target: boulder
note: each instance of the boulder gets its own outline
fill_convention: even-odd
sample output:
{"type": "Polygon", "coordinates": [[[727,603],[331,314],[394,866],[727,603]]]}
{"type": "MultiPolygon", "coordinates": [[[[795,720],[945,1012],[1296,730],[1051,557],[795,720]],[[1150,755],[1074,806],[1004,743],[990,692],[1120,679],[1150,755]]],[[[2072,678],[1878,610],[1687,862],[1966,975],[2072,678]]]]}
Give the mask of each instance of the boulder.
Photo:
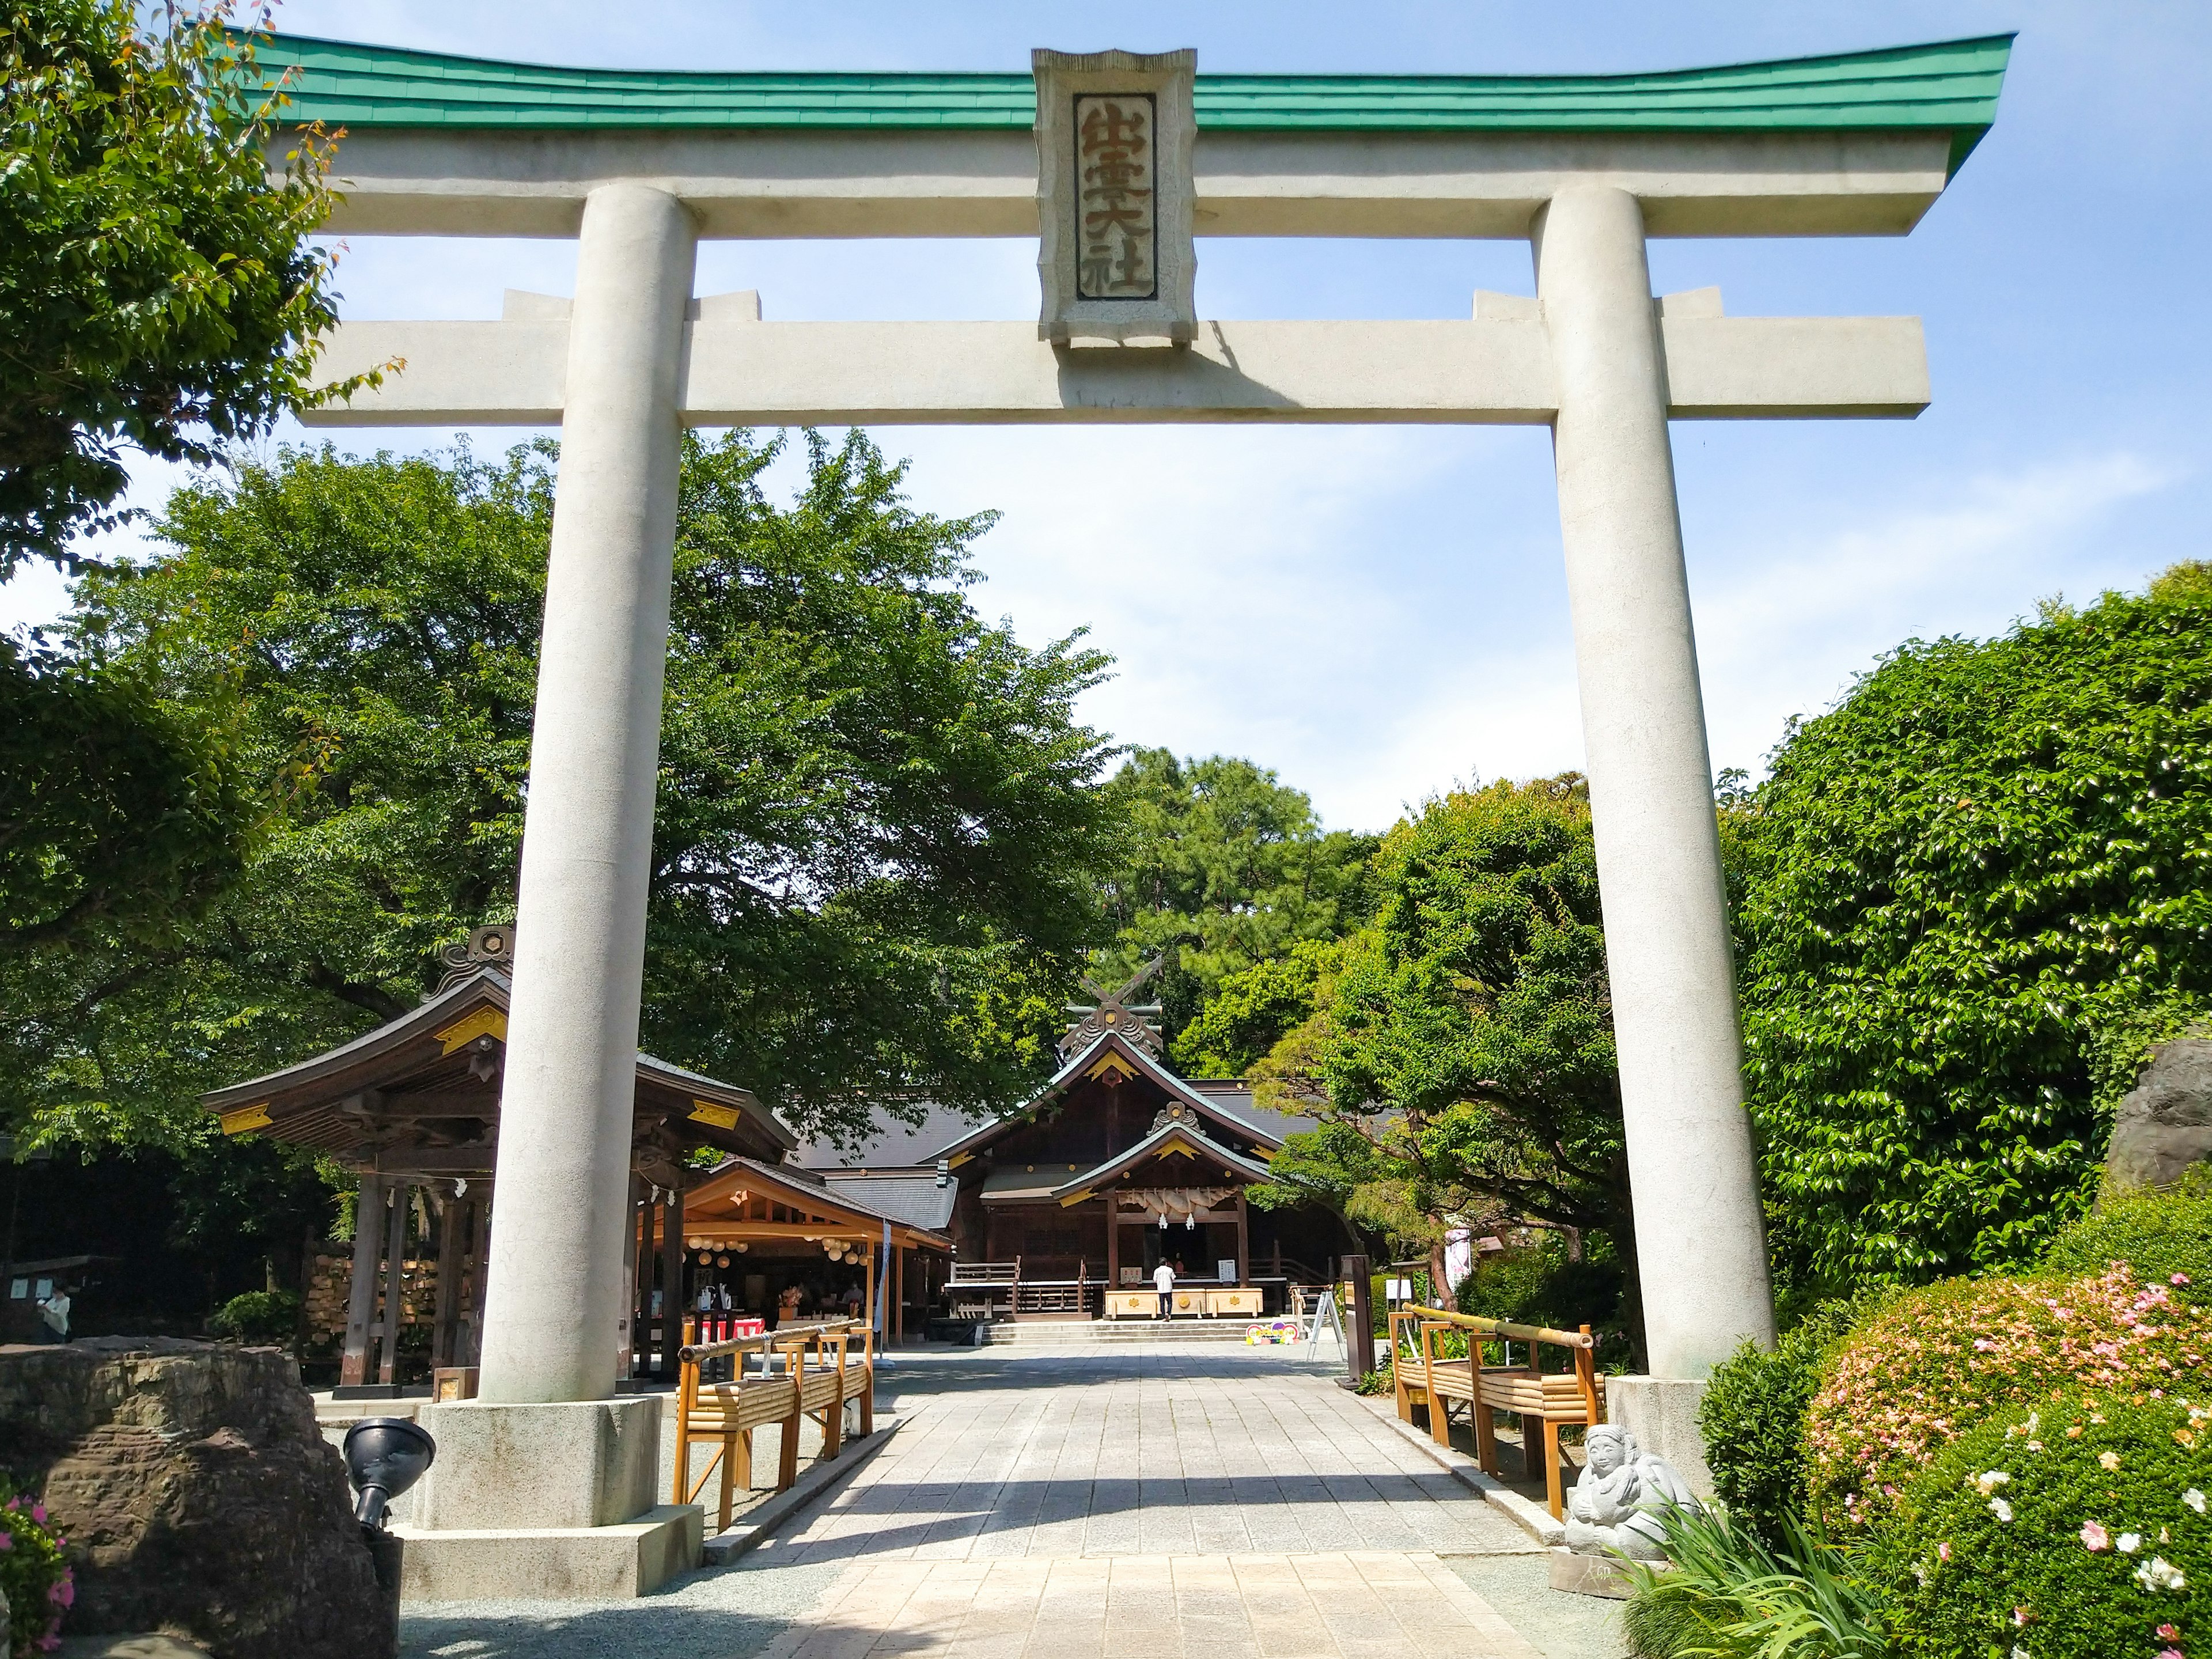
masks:
{"type": "Polygon", "coordinates": [[[2117,1112],[2106,1158],[2106,1186],[2114,1191],[2169,1185],[2179,1180],[2192,1164],[2212,1158],[2212,1040],[2185,1036],[2158,1046],[2135,1089],[2122,1100],[2117,1112]]]}
{"type": "Polygon", "coordinates": [[[397,1651],[396,1610],[380,1589],[370,1550],[354,1516],[342,1457],[321,1437],[294,1363],[283,1352],[161,1339],[94,1338],[63,1346],[0,1348],[0,1462],[26,1484],[40,1483],[48,1512],[70,1545],[76,1575],[76,1604],[64,1626],[70,1637],[164,1630],[196,1638],[220,1659],[387,1659],[397,1651]]]}

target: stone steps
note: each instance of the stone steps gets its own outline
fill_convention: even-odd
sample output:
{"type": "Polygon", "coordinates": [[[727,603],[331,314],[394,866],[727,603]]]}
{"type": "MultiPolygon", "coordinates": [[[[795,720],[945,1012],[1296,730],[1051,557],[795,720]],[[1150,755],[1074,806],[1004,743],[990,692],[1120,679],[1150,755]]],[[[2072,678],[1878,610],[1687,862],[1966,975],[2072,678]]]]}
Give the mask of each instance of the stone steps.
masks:
{"type": "MultiPolygon", "coordinates": [[[[1030,1347],[1097,1347],[1137,1343],[1243,1343],[1252,1320],[1223,1318],[1205,1320],[1187,1319],[1167,1322],[1081,1320],[998,1322],[989,1328],[988,1346],[1030,1347]]],[[[1304,1352],[1303,1340],[1284,1352],[1304,1352]]]]}

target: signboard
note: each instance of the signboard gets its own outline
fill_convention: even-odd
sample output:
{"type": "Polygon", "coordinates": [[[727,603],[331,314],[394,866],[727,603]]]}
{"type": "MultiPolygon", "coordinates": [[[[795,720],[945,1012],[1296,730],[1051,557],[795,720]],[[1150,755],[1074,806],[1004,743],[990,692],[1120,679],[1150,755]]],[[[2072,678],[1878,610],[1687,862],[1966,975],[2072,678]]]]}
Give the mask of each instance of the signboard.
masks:
{"type": "Polygon", "coordinates": [[[1114,52],[1073,55],[1038,50],[1032,57],[1036,84],[1042,337],[1064,346],[1176,346],[1194,340],[1192,150],[1194,51],[1147,55],[1114,52]]]}

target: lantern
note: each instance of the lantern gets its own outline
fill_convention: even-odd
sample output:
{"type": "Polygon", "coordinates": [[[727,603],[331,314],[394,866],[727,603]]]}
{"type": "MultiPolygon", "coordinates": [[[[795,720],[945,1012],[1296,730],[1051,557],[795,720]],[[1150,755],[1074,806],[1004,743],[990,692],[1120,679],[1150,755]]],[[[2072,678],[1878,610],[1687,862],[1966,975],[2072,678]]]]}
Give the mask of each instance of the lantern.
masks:
{"type": "Polygon", "coordinates": [[[716,1255],[714,1265],[718,1267],[726,1268],[730,1266],[729,1257],[726,1255],[716,1255]]]}
{"type": "Polygon", "coordinates": [[[713,1259],[711,1251],[702,1249],[698,1254],[698,1261],[701,1266],[707,1266],[711,1264],[713,1259]]]}

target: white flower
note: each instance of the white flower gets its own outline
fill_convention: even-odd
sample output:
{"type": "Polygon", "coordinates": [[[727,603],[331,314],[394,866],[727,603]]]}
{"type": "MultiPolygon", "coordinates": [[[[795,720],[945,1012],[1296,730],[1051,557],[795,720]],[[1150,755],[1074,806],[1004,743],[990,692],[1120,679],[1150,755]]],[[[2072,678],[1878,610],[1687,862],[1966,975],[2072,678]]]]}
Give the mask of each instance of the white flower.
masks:
{"type": "Polygon", "coordinates": [[[1996,1486],[2009,1483],[2010,1474],[2001,1471],[1990,1471],[1975,1477],[1975,1483],[1981,1492],[1985,1497],[1990,1494],[1996,1486]]]}
{"type": "Polygon", "coordinates": [[[2206,1496],[2202,1490],[2192,1487],[2181,1493],[2181,1501],[2200,1515],[2205,1513],[2207,1506],[2206,1496]]]}
{"type": "Polygon", "coordinates": [[[2150,1560],[2139,1565],[2134,1575],[2136,1581],[2144,1589],[2180,1590],[2186,1586],[2185,1574],[2161,1557],[2154,1556],[2150,1560]]]}
{"type": "Polygon", "coordinates": [[[2115,1547],[2121,1553],[2130,1554],[2136,1553],[2141,1547],[2142,1540],[2139,1534],[2130,1532],[2121,1534],[2116,1541],[2115,1547]]]}
{"type": "Polygon", "coordinates": [[[2008,1522],[2013,1519],[2014,1512],[2011,1505],[2002,1498],[1992,1498],[1988,1506],[2001,1522],[2008,1522]]]}
{"type": "Polygon", "coordinates": [[[2011,1651],[2010,1659],[2031,1659],[2031,1656],[2023,1646],[2015,1644],[2011,1651]]]}

